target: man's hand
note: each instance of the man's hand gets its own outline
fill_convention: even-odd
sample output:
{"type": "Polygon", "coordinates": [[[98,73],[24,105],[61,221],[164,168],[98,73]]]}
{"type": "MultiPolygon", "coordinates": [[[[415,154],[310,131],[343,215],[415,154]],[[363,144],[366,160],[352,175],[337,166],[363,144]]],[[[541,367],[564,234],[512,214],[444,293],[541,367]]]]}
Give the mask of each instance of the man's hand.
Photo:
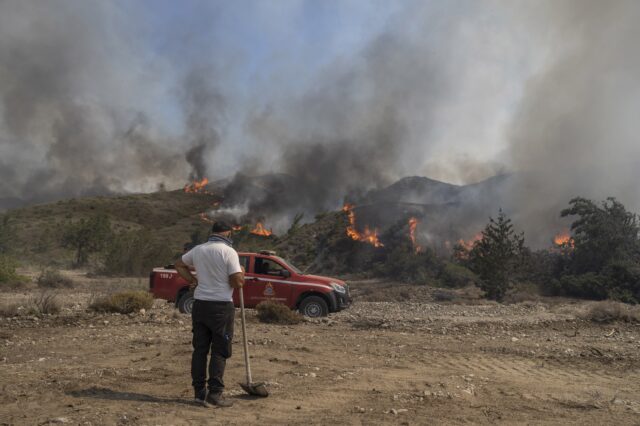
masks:
{"type": "Polygon", "coordinates": [[[188,266],[181,260],[183,259],[179,259],[175,261],[175,267],[180,276],[186,280],[189,284],[190,291],[192,291],[197,287],[198,283],[197,279],[191,272],[188,266]]]}
{"type": "Polygon", "coordinates": [[[230,287],[237,289],[241,289],[243,287],[244,283],[244,272],[239,272],[229,276],[229,283],[230,287]]]}

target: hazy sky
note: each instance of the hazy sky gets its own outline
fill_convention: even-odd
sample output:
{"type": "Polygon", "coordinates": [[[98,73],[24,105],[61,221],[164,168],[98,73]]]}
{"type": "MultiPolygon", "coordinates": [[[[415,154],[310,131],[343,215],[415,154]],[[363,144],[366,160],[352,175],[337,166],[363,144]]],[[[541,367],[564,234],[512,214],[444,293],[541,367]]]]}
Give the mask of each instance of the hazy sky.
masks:
{"type": "Polygon", "coordinates": [[[127,191],[153,191],[161,184],[175,189],[194,177],[222,178],[236,173],[305,172],[321,179],[331,173],[343,191],[381,185],[406,175],[421,175],[456,183],[473,182],[504,171],[537,174],[543,200],[562,178],[554,201],[583,193],[590,196],[621,195],[638,205],[631,182],[638,178],[634,118],[638,112],[638,1],[540,0],[358,1],[354,0],[170,1],[4,0],[0,2],[0,199],[46,200],[77,195],[127,191]],[[603,188],[591,191],[595,177],[603,188]]]}

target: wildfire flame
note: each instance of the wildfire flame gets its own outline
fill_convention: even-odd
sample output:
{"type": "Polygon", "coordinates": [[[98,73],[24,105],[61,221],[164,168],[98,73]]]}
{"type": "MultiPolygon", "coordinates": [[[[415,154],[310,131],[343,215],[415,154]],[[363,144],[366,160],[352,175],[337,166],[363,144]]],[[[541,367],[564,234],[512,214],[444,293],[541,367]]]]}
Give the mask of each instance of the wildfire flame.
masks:
{"type": "Polygon", "coordinates": [[[474,235],[471,239],[467,240],[462,239],[458,240],[458,245],[463,248],[462,252],[457,254],[459,258],[466,258],[468,253],[472,250],[476,242],[482,239],[482,234],[483,233],[479,232],[478,233],[474,235]]]}
{"type": "Polygon", "coordinates": [[[201,220],[206,223],[213,223],[213,222],[208,216],[206,213],[200,213],[199,215],[201,220]]]}
{"type": "Polygon", "coordinates": [[[563,247],[568,247],[573,248],[575,244],[573,238],[572,238],[568,229],[564,229],[563,231],[558,234],[554,237],[553,241],[556,246],[563,247]]]}
{"type": "Polygon", "coordinates": [[[420,253],[422,249],[422,247],[421,246],[417,244],[416,232],[417,226],[419,223],[418,219],[414,217],[411,217],[408,222],[409,226],[410,237],[415,253],[420,253]]]}
{"type": "Polygon", "coordinates": [[[349,237],[354,240],[368,243],[376,247],[383,247],[383,244],[379,241],[378,236],[378,232],[377,228],[372,231],[366,224],[363,232],[358,232],[355,225],[355,214],[353,211],[354,205],[346,203],[343,207],[343,211],[348,215],[349,224],[347,227],[346,232],[349,237]]]}
{"type": "Polygon", "coordinates": [[[242,230],[243,226],[241,225],[234,225],[236,226],[232,226],[232,230],[234,231],[238,231],[242,230]]]}
{"type": "Polygon", "coordinates": [[[191,193],[206,193],[205,187],[208,183],[208,177],[207,179],[206,177],[199,181],[195,181],[189,184],[184,187],[184,192],[191,193]]]}
{"type": "Polygon", "coordinates": [[[271,229],[267,230],[264,226],[262,222],[257,222],[255,226],[250,232],[255,235],[263,236],[267,237],[272,235],[272,231],[271,229]]]}

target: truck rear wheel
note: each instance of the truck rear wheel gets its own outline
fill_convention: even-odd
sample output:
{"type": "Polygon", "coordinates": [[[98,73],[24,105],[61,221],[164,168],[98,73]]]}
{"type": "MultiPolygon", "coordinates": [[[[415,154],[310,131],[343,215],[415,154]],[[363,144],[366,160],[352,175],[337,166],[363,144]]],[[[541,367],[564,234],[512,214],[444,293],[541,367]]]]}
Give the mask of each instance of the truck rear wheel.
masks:
{"type": "Polygon", "coordinates": [[[299,312],[304,315],[312,318],[323,317],[328,315],[328,307],[326,301],[322,297],[318,296],[306,296],[301,302],[299,306],[299,312]]]}
{"type": "Polygon", "coordinates": [[[181,313],[190,314],[192,313],[193,305],[195,299],[192,292],[184,292],[179,299],[177,305],[178,308],[181,313]]]}

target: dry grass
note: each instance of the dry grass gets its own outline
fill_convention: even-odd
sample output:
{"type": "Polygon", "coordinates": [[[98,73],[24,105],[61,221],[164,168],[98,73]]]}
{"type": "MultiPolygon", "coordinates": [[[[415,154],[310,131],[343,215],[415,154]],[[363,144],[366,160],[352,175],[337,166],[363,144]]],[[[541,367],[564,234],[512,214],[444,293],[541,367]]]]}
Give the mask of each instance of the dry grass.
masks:
{"type": "Polygon", "coordinates": [[[633,306],[618,302],[608,301],[594,302],[589,309],[583,315],[583,319],[601,323],[620,322],[627,322],[640,323],[640,308],[636,306],[633,306]]]}
{"type": "Polygon", "coordinates": [[[271,301],[262,301],[256,307],[258,320],[264,323],[283,324],[297,324],[303,321],[303,317],[297,312],[290,309],[290,308],[283,304],[271,301]]]}
{"type": "Polygon", "coordinates": [[[55,293],[48,292],[44,292],[35,295],[30,298],[28,306],[26,311],[35,311],[34,314],[56,314],[60,312],[61,306],[55,293]]]}
{"type": "Polygon", "coordinates": [[[142,309],[149,310],[153,305],[153,297],[150,293],[142,291],[125,291],[108,295],[100,296],[92,298],[89,305],[89,310],[100,312],[106,312],[127,314],[139,311],[142,309]]]}
{"type": "Polygon", "coordinates": [[[5,318],[18,316],[20,314],[21,306],[15,303],[13,304],[0,305],[0,317],[5,317],[5,318]]]}
{"type": "Polygon", "coordinates": [[[64,276],[61,272],[55,269],[49,268],[42,270],[36,281],[39,288],[53,288],[57,289],[62,288],[72,288],[74,284],[73,280],[68,277],[64,276]]]}

